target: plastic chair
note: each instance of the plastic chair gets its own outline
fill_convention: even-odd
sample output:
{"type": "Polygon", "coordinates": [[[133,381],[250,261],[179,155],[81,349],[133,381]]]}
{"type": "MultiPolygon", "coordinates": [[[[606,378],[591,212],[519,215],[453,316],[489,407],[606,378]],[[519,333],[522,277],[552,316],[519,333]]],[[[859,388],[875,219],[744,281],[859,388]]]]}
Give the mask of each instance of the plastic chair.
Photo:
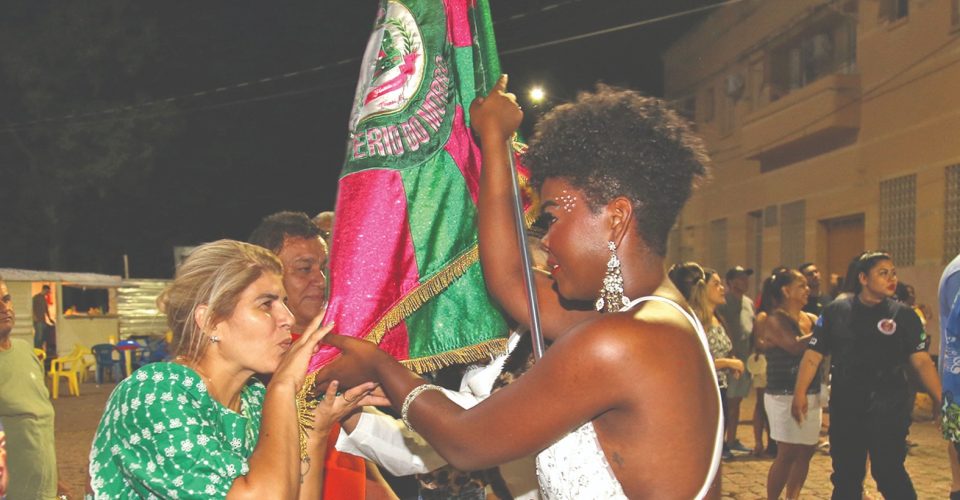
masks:
{"type": "Polygon", "coordinates": [[[114,382],[118,382],[122,378],[123,368],[123,360],[120,354],[112,344],[98,344],[91,347],[96,363],[96,371],[95,378],[98,385],[103,383],[103,377],[105,372],[110,373],[111,378],[114,382]],[[115,352],[118,355],[114,357],[115,352]]]}
{"type": "Polygon", "coordinates": [[[96,363],[91,350],[79,344],[75,344],[74,348],[68,356],[79,358],[79,364],[78,369],[80,376],[80,382],[85,383],[90,370],[95,368],[96,363]]]}
{"type": "Polygon", "coordinates": [[[79,369],[81,356],[64,356],[51,360],[49,375],[52,377],[52,398],[57,399],[59,395],[59,382],[60,378],[66,378],[68,382],[68,390],[70,395],[79,396],[79,369]]]}
{"type": "Polygon", "coordinates": [[[37,348],[33,348],[33,351],[36,357],[42,362],[44,362],[46,358],[46,352],[42,349],[37,348]]]}
{"type": "Polygon", "coordinates": [[[164,361],[169,357],[169,353],[167,351],[167,344],[163,338],[153,338],[148,340],[142,349],[137,351],[138,355],[135,364],[139,367],[147,364],[164,361]]]}

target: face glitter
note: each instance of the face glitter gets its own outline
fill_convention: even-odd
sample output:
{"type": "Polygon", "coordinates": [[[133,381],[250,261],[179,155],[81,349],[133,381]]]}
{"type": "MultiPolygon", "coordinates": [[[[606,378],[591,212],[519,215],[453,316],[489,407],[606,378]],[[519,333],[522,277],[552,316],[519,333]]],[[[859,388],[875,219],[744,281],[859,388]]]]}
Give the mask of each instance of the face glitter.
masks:
{"type": "Polygon", "coordinates": [[[575,195],[569,194],[567,190],[563,190],[560,196],[557,197],[557,201],[559,204],[561,209],[567,213],[571,213],[575,207],[577,199],[575,195]]]}

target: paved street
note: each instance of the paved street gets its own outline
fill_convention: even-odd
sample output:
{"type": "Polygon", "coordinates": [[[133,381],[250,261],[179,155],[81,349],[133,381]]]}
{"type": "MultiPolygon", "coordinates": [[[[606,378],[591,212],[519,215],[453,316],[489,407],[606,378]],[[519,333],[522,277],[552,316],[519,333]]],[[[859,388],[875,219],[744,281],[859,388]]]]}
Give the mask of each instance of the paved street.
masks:
{"type": "MultiPolygon", "coordinates": [[[[906,465],[920,499],[943,499],[948,497],[951,478],[945,442],[942,438],[939,429],[930,419],[930,406],[928,397],[920,396],[914,414],[915,419],[923,420],[912,425],[909,440],[917,445],[909,449],[906,465]]],[[[766,499],[766,476],[773,458],[755,458],[744,455],[722,465],[724,499],[748,500],[766,499]]],[[[811,462],[808,478],[802,493],[805,498],[827,499],[832,490],[830,482],[831,460],[826,450],[816,452],[811,462]]],[[[738,430],[738,438],[749,448],[754,447],[753,430],[750,424],[742,423],[738,430]]],[[[743,401],[741,420],[752,418],[754,400],[752,397],[743,401]]],[[[876,486],[868,472],[867,490],[875,500],[882,498],[877,492],[876,486]]]]}
{"type": "MultiPolygon", "coordinates": [[[[88,450],[112,385],[97,386],[92,383],[82,384],[80,397],[62,396],[53,403],[57,411],[56,436],[61,482],[70,487],[75,499],[84,489],[88,450]]],[[[926,421],[913,424],[910,439],[918,445],[910,449],[907,466],[921,499],[941,499],[947,497],[950,481],[950,473],[946,456],[945,442],[941,439],[936,424],[926,421]]],[[[723,499],[765,499],[766,474],[773,459],[767,458],[740,457],[723,465],[723,499]]],[[[818,452],[813,458],[804,493],[806,498],[830,498],[830,459],[826,454],[818,452]]],[[[739,427],[739,437],[746,446],[753,447],[752,429],[747,423],[739,427]]],[[[752,416],[753,398],[744,401],[742,418],[747,419],[752,416]]],[[[921,399],[914,415],[921,418],[929,417],[929,403],[924,407],[921,399]]],[[[868,489],[879,499],[872,480],[868,480],[868,489]]]]}

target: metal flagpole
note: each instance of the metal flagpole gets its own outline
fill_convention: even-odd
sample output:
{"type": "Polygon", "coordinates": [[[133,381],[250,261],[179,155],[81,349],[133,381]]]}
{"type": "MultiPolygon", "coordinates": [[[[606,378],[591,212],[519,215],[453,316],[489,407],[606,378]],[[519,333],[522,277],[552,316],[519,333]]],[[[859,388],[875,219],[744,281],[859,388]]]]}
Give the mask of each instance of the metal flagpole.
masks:
{"type": "Polygon", "coordinates": [[[512,191],[514,202],[514,211],[518,242],[520,249],[522,267],[525,287],[527,294],[530,322],[530,332],[535,359],[539,360],[543,355],[545,348],[543,336],[540,325],[539,309],[527,237],[523,206],[518,180],[518,174],[514,157],[512,140],[507,139],[507,147],[511,176],[512,191]]]}

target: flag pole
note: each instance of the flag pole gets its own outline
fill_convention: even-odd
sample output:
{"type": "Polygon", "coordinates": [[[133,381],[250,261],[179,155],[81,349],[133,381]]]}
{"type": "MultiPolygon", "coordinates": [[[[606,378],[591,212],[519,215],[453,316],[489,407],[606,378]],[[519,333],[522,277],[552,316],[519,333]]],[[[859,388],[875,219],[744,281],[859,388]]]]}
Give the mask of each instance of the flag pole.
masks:
{"type": "Polygon", "coordinates": [[[530,332],[535,360],[539,360],[543,355],[545,348],[543,335],[541,330],[538,303],[527,236],[522,200],[518,180],[518,173],[513,152],[514,151],[512,140],[508,138],[507,149],[511,174],[515,221],[522,266],[530,320],[530,332]]]}

